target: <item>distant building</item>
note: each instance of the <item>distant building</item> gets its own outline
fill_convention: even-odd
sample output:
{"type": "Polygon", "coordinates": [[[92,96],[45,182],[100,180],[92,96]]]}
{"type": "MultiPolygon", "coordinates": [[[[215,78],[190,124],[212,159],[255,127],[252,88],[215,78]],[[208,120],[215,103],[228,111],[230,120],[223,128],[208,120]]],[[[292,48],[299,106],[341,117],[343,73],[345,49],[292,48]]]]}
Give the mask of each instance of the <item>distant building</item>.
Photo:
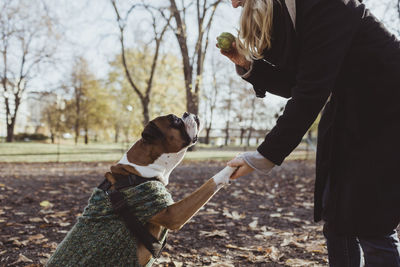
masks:
{"type": "MultiPolygon", "coordinates": [[[[17,119],[14,131],[14,134],[23,133],[44,133],[44,126],[42,118],[42,113],[44,109],[47,105],[55,102],[57,98],[57,95],[53,93],[43,92],[28,92],[23,99],[20,107],[17,114],[17,119]]],[[[0,98],[0,137],[4,137],[7,135],[6,116],[4,100],[3,98],[0,98]]]]}
{"type": "Polygon", "coordinates": [[[25,132],[30,133],[45,133],[45,126],[43,122],[43,118],[42,113],[43,115],[44,110],[48,105],[57,102],[57,96],[55,93],[43,92],[29,92],[27,98],[26,103],[27,115],[27,119],[25,127],[25,132]]]}

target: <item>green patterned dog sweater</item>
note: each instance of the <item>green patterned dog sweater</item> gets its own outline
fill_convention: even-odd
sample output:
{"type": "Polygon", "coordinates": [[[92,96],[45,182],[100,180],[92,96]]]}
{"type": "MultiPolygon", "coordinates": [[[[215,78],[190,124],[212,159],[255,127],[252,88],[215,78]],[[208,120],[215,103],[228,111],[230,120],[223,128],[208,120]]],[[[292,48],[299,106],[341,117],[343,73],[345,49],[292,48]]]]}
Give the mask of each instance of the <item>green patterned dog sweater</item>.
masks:
{"type": "MultiPolygon", "coordinates": [[[[50,267],[81,266],[125,266],[140,267],[137,256],[137,240],[131,233],[122,220],[117,215],[113,213],[112,205],[107,196],[102,190],[95,188],[89,200],[88,206],[84,210],[83,214],[79,217],[77,222],[58,246],[55,252],[49,260],[46,266],[50,267]]],[[[127,200],[130,211],[134,213],[142,224],[146,224],[151,217],[173,203],[172,197],[163,184],[158,181],[149,181],[134,187],[121,190],[127,200]]],[[[162,232],[161,242],[163,242],[167,235],[167,228],[162,232]]],[[[152,257],[145,267],[151,266],[155,259],[152,257]]]]}

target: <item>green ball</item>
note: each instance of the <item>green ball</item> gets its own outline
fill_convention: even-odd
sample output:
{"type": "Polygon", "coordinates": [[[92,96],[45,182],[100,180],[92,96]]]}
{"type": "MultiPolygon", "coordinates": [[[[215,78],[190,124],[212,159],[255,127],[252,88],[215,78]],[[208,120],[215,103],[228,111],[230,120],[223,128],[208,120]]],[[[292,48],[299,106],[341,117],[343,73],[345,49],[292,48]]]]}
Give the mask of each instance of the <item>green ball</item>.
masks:
{"type": "Polygon", "coordinates": [[[235,36],[228,32],[222,32],[217,38],[218,46],[222,51],[229,52],[232,48],[232,43],[235,42],[235,36]]]}

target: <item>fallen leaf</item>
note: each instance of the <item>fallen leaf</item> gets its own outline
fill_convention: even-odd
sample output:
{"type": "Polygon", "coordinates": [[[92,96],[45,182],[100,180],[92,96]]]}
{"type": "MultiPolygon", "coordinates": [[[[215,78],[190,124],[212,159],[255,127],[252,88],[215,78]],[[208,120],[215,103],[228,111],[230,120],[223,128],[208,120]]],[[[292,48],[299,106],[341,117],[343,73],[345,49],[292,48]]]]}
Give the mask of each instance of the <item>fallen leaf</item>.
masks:
{"type": "Polygon", "coordinates": [[[216,236],[229,238],[228,234],[227,234],[226,230],[215,230],[211,232],[204,231],[200,231],[200,236],[211,237],[212,237],[216,236]]]}
{"type": "Polygon", "coordinates": [[[258,220],[255,220],[249,224],[249,226],[251,229],[255,229],[256,228],[258,224],[258,220]]]}
{"type": "Polygon", "coordinates": [[[272,260],[272,261],[277,262],[278,262],[283,255],[284,254],[280,254],[278,249],[276,247],[272,246],[265,249],[266,256],[272,260]]]}
{"type": "Polygon", "coordinates": [[[270,217],[274,218],[277,217],[281,217],[281,214],[279,213],[274,213],[270,214],[270,217]]]}
{"type": "Polygon", "coordinates": [[[172,261],[175,267],[182,267],[183,265],[183,263],[178,261],[172,261]]]}
{"type": "Polygon", "coordinates": [[[225,216],[234,220],[237,220],[245,218],[245,215],[244,214],[240,214],[236,211],[234,211],[231,213],[226,209],[224,209],[223,214],[225,216]]]}
{"type": "Polygon", "coordinates": [[[40,206],[47,208],[49,208],[55,205],[52,204],[52,203],[47,200],[40,202],[40,206]]]}
{"type": "Polygon", "coordinates": [[[316,262],[309,261],[301,259],[296,258],[294,259],[287,259],[285,263],[290,266],[295,267],[313,266],[314,267],[319,265],[316,265],[316,262]]]}
{"type": "Polygon", "coordinates": [[[41,239],[45,238],[46,237],[42,234],[36,234],[38,235],[29,236],[28,239],[30,241],[41,239]]]}
{"type": "Polygon", "coordinates": [[[235,249],[245,251],[251,251],[252,249],[245,247],[241,247],[234,245],[230,244],[226,244],[228,245],[224,245],[228,248],[235,249]]]}
{"type": "Polygon", "coordinates": [[[30,262],[29,263],[33,262],[33,261],[22,254],[20,253],[18,258],[16,262],[12,263],[15,265],[16,263],[20,263],[22,262],[26,263],[30,262]]]}
{"type": "Polygon", "coordinates": [[[303,244],[299,243],[292,238],[285,238],[281,244],[280,246],[282,247],[287,246],[293,246],[301,248],[303,248],[306,246],[303,244]]]}
{"type": "Polygon", "coordinates": [[[30,223],[31,222],[35,222],[33,223],[37,222],[41,222],[44,221],[40,218],[36,217],[32,218],[29,218],[30,223]]]}

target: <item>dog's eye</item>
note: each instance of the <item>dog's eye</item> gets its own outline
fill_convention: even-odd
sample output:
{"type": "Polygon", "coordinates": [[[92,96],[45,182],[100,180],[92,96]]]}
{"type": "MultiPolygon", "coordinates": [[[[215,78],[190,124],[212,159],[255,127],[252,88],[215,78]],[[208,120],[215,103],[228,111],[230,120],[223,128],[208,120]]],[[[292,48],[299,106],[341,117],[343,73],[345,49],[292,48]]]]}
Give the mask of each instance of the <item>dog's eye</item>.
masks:
{"type": "Polygon", "coordinates": [[[181,119],[174,115],[171,115],[170,119],[172,126],[176,127],[181,126],[183,122],[182,119],[181,119]]]}
{"type": "Polygon", "coordinates": [[[174,124],[178,126],[182,124],[182,120],[180,118],[176,117],[174,119],[174,124]]]}

